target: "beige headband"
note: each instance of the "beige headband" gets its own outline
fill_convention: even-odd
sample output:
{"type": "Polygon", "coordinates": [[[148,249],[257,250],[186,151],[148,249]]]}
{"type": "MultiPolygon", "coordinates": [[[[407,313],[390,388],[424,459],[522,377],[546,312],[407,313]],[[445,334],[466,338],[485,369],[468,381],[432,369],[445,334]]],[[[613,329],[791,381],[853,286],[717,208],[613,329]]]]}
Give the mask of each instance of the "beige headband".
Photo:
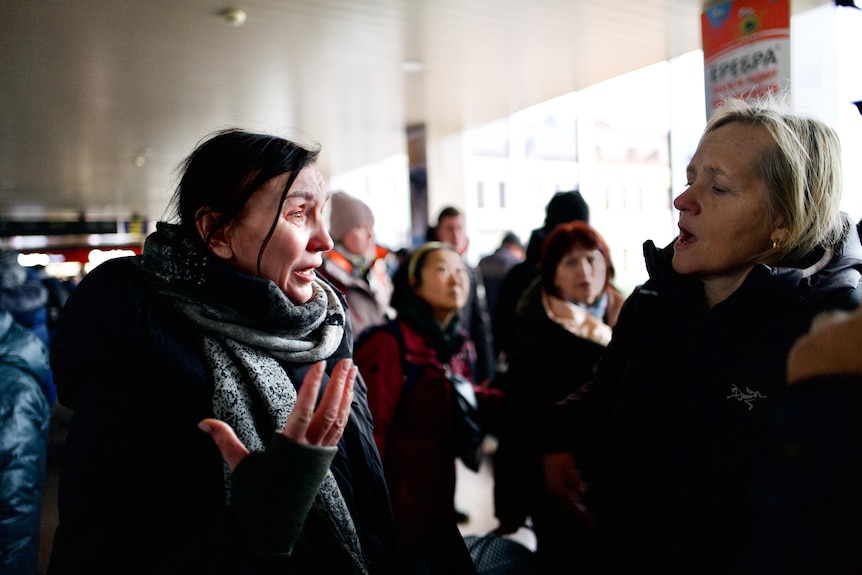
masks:
{"type": "Polygon", "coordinates": [[[437,241],[431,241],[424,244],[415,250],[408,261],[408,275],[407,279],[410,286],[413,286],[416,280],[415,274],[417,273],[416,267],[420,259],[429,252],[444,249],[449,249],[447,244],[437,241]]]}

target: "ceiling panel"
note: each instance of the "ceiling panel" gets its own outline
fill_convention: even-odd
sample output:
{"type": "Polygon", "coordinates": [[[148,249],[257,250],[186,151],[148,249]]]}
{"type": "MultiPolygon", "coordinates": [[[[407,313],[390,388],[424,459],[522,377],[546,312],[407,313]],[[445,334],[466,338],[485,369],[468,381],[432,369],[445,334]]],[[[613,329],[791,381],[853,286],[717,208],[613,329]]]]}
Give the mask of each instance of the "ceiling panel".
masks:
{"type": "Polygon", "coordinates": [[[300,132],[323,143],[320,166],[325,175],[339,173],[405,151],[405,127],[417,122],[459,130],[507,115],[513,111],[700,47],[700,0],[530,0],[247,0],[240,4],[249,17],[242,27],[232,27],[219,14],[228,4],[210,0],[157,1],[99,0],[4,0],[0,34],[0,211],[4,217],[54,217],[85,212],[89,217],[140,215],[151,218],[161,217],[172,182],[173,170],[201,137],[219,128],[238,126],[288,135],[300,132]],[[399,64],[408,59],[424,62],[424,71],[405,74],[399,64]]]}

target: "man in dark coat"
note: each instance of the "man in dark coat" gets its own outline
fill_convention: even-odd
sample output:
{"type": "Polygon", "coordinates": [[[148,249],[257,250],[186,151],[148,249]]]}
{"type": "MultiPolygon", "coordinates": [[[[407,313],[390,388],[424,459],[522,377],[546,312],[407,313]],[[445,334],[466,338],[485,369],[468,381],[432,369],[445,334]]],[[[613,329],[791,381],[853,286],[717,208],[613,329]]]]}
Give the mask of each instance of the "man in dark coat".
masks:
{"type": "MultiPolygon", "coordinates": [[[[525,259],[525,249],[519,237],[513,232],[509,231],[504,236],[499,247],[492,253],[480,259],[477,267],[483,278],[487,305],[491,320],[492,332],[496,313],[498,299],[503,280],[510,269],[525,259]]],[[[499,352],[495,343],[495,353],[499,352]]]]}

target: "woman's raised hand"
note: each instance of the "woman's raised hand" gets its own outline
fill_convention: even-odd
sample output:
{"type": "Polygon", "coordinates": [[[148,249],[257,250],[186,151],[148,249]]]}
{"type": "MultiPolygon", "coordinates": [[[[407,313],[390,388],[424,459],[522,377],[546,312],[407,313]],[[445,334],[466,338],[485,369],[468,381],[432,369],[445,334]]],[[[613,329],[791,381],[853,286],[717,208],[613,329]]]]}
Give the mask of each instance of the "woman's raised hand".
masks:
{"type": "Polygon", "coordinates": [[[294,408],[288,418],[282,433],[287,437],[299,443],[324,446],[335,446],[340,439],[349,416],[353,395],[353,387],[358,369],[353,364],[350,359],[343,359],[334,367],[330,381],[316,410],[315,405],[325,365],[322,361],[314,365],[305,377],[294,408]]]}
{"type": "MultiPolygon", "coordinates": [[[[295,406],[291,412],[281,433],[296,443],[329,447],[336,445],[341,438],[349,416],[353,395],[353,387],[358,370],[349,359],[345,359],[336,364],[319,405],[314,409],[325,368],[325,361],[318,362],[309,369],[298,392],[295,406]]],[[[218,420],[209,418],[201,421],[197,426],[214,440],[231,471],[250,453],[236,436],[232,428],[227,424],[218,420]]]]}

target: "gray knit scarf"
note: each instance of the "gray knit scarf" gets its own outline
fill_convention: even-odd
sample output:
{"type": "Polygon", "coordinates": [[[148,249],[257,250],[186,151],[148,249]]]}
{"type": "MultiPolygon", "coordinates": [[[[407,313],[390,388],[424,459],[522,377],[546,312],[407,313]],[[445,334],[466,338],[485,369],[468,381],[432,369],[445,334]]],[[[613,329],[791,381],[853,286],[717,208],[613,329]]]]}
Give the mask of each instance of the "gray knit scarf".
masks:
{"type": "MultiPolygon", "coordinates": [[[[220,263],[202,249],[199,243],[186,238],[178,226],[160,222],[144,244],[142,266],[152,277],[152,288],[178,312],[202,329],[202,346],[214,380],[213,410],[217,418],[231,425],[240,441],[251,451],[263,450],[273,431],[282,429],[296,401],[296,389],[279,362],[311,363],[329,358],[340,345],[344,332],[344,311],[338,297],[327,283],[317,280],[311,301],[297,307],[273,282],[246,275],[220,263]]],[[[310,513],[319,516],[334,539],[331,544],[341,546],[351,557],[355,573],[367,573],[354,523],[332,472],[328,470],[310,513]]],[[[227,496],[230,501],[229,472],[225,464],[225,483],[227,496]]]]}

